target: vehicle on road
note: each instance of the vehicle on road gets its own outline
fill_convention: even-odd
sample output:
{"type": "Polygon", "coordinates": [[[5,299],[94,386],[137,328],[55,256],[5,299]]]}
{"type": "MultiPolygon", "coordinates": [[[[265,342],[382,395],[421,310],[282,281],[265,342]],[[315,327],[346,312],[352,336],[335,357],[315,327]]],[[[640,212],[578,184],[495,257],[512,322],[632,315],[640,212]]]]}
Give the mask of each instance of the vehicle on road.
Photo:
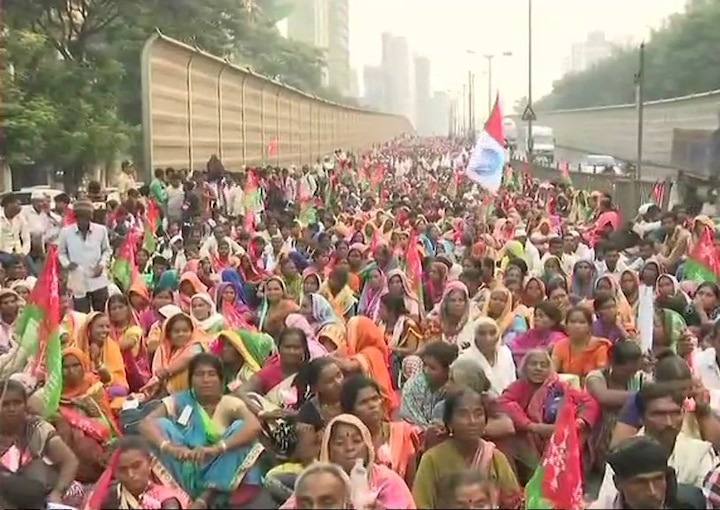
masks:
{"type": "Polygon", "coordinates": [[[553,129],[547,126],[535,125],[532,129],[532,140],[529,139],[527,127],[522,128],[518,142],[518,148],[523,154],[528,154],[532,147],[533,157],[535,161],[541,161],[547,164],[552,164],[555,160],[555,139],[553,129]]]}
{"type": "Polygon", "coordinates": [[[583,159],[580,165],[580,173],[599,174],[607,174],[622,175],[624,174],[621,163],[613,157],[608,155],[586,155],[583,159]]]}

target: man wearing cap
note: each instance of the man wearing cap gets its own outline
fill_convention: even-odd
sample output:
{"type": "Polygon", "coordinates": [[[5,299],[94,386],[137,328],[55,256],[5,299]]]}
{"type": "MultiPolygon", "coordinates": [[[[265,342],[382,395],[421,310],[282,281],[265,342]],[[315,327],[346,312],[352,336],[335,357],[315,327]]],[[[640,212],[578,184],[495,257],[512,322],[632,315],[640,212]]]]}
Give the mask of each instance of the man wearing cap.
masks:
{"type": "Polygon", "coordinates": [[[587,508],[591,509],[705,509],[705,499],[702,492],[699,488],[678,483],[675,471],[668,463],[667,450],[657,441],[649,437],[639,436],[625,440],[609,453],[607,460],[614,474],[613,483],[617,491],[612,498],[600,498],[587,508]]]}
{"type": "Polygon", "coordinates": [[[52,225],[51,219],[48,212],[50,208],[50,200],[48,194],[41,190],[33,190],[30,199],[31,203],[31,207],[24,209],[22,213],[29,230],[31,236],[39,237],[41,238],[51,229],[52,225]]]}
{"type": "Polygon", "coordinates": [[[105,226],[92,222],[93,206],[89,200],[82,200],[75,203],[74,210],[76,224],[65,227],[61,230],[58,242],[58,250],[60,265],[66,270],[71,271],[71,278],[75,283],[73,294],[74,309],[83,313],[88,313],[92,310],[103,311],[109,294],[108,288],[109,282],[106,271],[111,253],[107,230],[105,226]]]}

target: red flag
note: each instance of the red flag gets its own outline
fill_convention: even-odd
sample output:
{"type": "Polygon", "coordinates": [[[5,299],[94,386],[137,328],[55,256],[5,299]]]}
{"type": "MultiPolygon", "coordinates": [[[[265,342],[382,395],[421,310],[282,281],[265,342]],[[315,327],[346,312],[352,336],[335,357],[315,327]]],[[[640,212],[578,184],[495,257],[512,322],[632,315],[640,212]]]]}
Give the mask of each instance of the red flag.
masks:
{"type": "Polygon", "coordinates": [[[267,154],[269,158],[275,157],[277,154],[278,142],[277,138],[273,138],[270,142],[267,147],[267,154]]]}
{"type": "Polygon", "coordinates": [[[570,510],[581,510],[585,508],[584,500],[582,462],[580,455],[582,448],[578,436],[578,426],[576,422],[575,405],[571,396],[566,394],[565,399],[556,422],[554,431],[550,439],[540,464],[526,487],[526,507],[531,508],[548,508],[545,503],[550,503],[552,508],[570,510]]]}
{"type": "Polygon", "coordinates": [[[664,197],[665,186],[664,182],[657,181],[653,186],[651,193],[651,197],[654,203],[659,206],[662,206],[663,201],[664,197]]]}
{"type": "Polygon", "coordinates": [[[417,231],[413,229],[406,251],[407,274],[411,289],[414,291],[419,301],[419,306],[421,313],[424,308],[422,277],[422,258],[419,249],[419,237],[417,231]]]}
{"type": "Polygon", "coordinates": [[[715,247],[714,236],[714,231],[711,227],[705,226],[698,242],[686,260],[684,274],[685,279],[701,283],[707,282],[716,283],[720,280],[720,258],[718,251],[715,247]]]}
{"type": "Polygon", "coordinates": [[[63,219],[62,225],[63,227],[73,225],[76,223],[76,219],[74,211],[71,207],[68,207],[65,212],[63,219]]]}

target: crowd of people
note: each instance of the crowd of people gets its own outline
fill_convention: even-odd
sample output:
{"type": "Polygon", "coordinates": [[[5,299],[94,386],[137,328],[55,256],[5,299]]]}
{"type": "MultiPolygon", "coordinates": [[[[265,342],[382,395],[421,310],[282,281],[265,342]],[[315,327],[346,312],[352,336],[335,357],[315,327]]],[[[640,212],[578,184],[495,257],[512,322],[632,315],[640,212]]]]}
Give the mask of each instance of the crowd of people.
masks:
{"type": "Polygon", "coordinates": [[[137,183],[132,164],[123,164],[118,201],[109,200],[97,182],[75,197],[34,195],[25,209],[11,192],[3,198],[0,219],[0,508],[177,508],[348,508],[374,510],[429,508],[526,508],[526,489],[556,432],[561,408],[572,406],[578,433],[584,501],[588,508],[720,508],[720,362],[720,289],[713,269],[698,270],[698,255],[717,261],[716,226],[709,218],[645,203],[634,218],[622,219],[608,194],[535,180],[526,170],[509,168],[499,194],[491,196],[462,174],[471,149],[464,140],[403,138],[358,155],[339,150],[310,166],[229,171],[213,156],[203,172],[157,168],[150,184],[137,183]],[[28,368],[16,330],[52,246],[62,269],[61,297],[62,390],[58,412],[49,416],[42,407],[45,376],[36,364],[28,368]]]}

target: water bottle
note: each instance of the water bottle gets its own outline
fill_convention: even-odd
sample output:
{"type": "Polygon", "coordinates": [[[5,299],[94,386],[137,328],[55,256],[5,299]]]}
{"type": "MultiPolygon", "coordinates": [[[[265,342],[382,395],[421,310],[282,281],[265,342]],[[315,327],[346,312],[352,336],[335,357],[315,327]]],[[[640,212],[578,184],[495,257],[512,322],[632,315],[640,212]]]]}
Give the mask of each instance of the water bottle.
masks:
{"type": "Polygon", "coordinates": [[[361,510],[366,506],[370,491],[368,480],[368,472],[362,459],[357,459],[350,473],[351,489],[351,496],[353,508],[357,510],[361,510]]]}

